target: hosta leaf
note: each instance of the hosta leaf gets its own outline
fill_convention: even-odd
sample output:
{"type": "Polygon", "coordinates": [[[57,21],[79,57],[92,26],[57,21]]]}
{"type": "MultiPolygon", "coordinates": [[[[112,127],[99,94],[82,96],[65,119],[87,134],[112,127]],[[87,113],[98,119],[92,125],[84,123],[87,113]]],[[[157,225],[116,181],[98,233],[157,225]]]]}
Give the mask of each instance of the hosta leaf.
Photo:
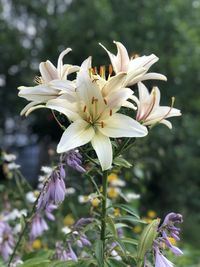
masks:
{"type": "Polygon", "coordinates": [[[104,259],[103,244],[102,240],[97,240],[95,244],[95,254],[97,261],[99,267],[104,267],[103,265],[104,259]]]}

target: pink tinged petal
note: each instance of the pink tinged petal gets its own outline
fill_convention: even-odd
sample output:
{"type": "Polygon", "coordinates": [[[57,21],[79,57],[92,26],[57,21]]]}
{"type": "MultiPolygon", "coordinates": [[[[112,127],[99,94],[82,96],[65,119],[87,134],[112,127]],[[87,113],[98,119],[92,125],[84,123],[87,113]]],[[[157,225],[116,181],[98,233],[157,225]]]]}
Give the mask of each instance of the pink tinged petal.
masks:
{"type": "Polygon", "coordinates": [[[63,57],[71,51],[73,50],[70,48],[68,48],[66,49],[62,52],[61,53],[59,56],[57,66],[58,78],[61,79],[66,77],[62,77],[63,65],[63,57]]]}
{"type": "Polygon", "coordinates": [[[117,70],[117,72],[124,72],[128,71],[129,63],[129,57],[128,53],[126,49],[123,44],[119,42],[115,42],[114,40],[115,45],[116,43],[117,49],[117,55],[115,61],[116,66],[117,70]]]}
{"type": "Polygon", "coordinates": [[[58,77],[58,73],[56,67],[48,60],[45,62],[41,62],[39,66],[40,71],[42,78],[43,82],[46,83],[50,82],[52,80],[60,78],[58,77]]]}
{"type": "Polygon", "coordinates": [[[97,130],[92,140],[91,141],[93,147],[96,153],[103,171],[111,168],[113,156],[112,151],[112,146],[109,138],[97,130]]]}
{"type": "Polygon", "coordinates": [[[107,53],[109,57],[115,73],[118,73],[118,65],[116,56],[110,52],[104,47],[106,46],[103,46],[100,42],[99,44],[107,53]]]}
{"type": "Polygon", "coordinates": [[[84,145],[89,142],[90,142],[93,137],[95,133],[93,127],[90,126],[86,121],[82,120],[77,120],[68,127],[63,134],[59,143],[57,147],[57,153],[62,153],[78,147],[84,145]]]}
{"type": "Polygon", "coordinates": [[[76,110],[76,109],[75,105],[69,102],[68,100],[64,99],[56,98],[58,99],[51,100],[47,102],[46,107],[50,109],[55,110],[59,112],[60,112],[68,117],[68,119],[73,121],[79,119],[80,119],[80,117],[76,110]]]}
{"type": "Polygon", "coordinates": [[[122,114],[116,113],[117,114],[113,114],[109,119],[105,120],[104,121],[104,127],[99,127],[99,131],[105,135],[109,137],[117,138],[122,137],[142,137],[147,135],[148,133],[147,128],[138,122],[131,118],[127,116],[122,114]]]}
{"type": "Polygon", "coordinates": [[[157,73],[148,73],[144,75],[143,76],[141,80],[141,81],[148,80],[160,80],[167,81],[167,77],[165,75],[157,73]]]}

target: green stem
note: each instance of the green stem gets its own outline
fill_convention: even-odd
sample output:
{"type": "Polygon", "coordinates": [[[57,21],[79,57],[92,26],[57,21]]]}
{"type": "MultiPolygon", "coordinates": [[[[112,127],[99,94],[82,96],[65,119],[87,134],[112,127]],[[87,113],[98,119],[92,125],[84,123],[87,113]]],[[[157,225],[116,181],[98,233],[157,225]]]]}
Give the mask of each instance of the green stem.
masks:
{"type": "Polygon", "coordinates": [[[25,223],[25,225],[20,234],[17,242],[15,246],[12,254],[10,258],[8,263],[8,267],[10,267],[13,259],[19,246],[24,235],[28,227],[32,220],[33,214],[35,213],[36,207],[38,203],[39,198],[41,194],[42,193],[40,193],[37,198],[32,209],[30,213],[30,216],[26,218],[25,223]]]}
{"type": "MultiPolygon", "coordinates": [[[[102,204],[101,221],[101,238],[103,245],[103,252],[105,256],[105,248],[106,232],[106,212],[107,208],[106,210],[107,200],[107,182],[108,172],[106,171],[103,172],[102,181],[102,185],[103,189],[102,196],[103,196],[102,199],[102,204]]],[[[103,265],[104,267],[104,263],[103,261],[103,265]]]]}

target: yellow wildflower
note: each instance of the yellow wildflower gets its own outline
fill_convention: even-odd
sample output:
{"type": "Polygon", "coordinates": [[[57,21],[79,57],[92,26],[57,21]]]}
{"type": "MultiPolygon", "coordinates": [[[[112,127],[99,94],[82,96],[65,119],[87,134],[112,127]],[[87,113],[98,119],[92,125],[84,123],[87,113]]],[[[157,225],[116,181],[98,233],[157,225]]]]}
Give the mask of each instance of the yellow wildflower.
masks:
{"type": "Polygon", "coordinates": [[[117,198],[119,194],[118,190],[116,188],[112,187],[108,189],[108,197],[110,197],[112,199],[117,198]]]}
{"type": "Polygon", "coordinates": [[[73,225],[75,221],[72,215],[70,214],[69,214],[65,216],[64,221],[64,225],[68,226],[69,225],[73,225]]]}
{"type": "Polygon", "coordinates": [[[148,217],[143,217],[142,220],[143,220],[148,224],[150,224],[152,221],[152,219],[148,217]]]}
{"type": "Polygon", "coordinates": [[[115,218],[116,217],[120,216],[120,209],[119,208],[115,208],[113,213],[114,213],[115,218]]]}
{"type": "Polygon", "coordinates": [[[41,240],[37,239],[33,241],[32,244],[32,248],[35,249],[41,249],[42,245],[42,244],[41,240]]]}
{"type": "Polygon", "coordinates": [[[137,234],[141,233],[142,229],[142,226],[140,225],[136,225],[136,226],[132,228],[134,229],[132,229],[135,234],[137,234]]]}
{"type": "Polygon", "coordinates": [[[91,203],[94,208],[97,208],[99,206],[100,200],[97,198],[95,198],[91,200],[91,203]]]}
{"type": "Polygon", "coordinates": [[[156,218],[157,214],[155,211],[151,210],[150,209],[147,213],[147,216],[152,219],[156,218]]]}
{"type": "Polygon", "coordinates": [[[108,177],[108,182],[110,183],[114,181],[118,180],[118,175],[115,173],[111,173],[108,177]]]}

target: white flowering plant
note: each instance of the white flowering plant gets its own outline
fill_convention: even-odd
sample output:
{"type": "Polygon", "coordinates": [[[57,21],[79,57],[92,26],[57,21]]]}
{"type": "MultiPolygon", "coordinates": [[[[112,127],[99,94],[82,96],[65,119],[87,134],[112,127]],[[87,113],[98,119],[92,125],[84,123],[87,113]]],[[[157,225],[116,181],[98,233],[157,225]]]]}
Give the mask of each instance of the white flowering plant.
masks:
{"type": "MultiPolygon", "coordinates": [[[[169,213],[164,220],[154,219],[145,227],[141,235],[131,236],[130,229],[139,225],[146,225],[145,221],[139,217],[138,213],[132,204],[138,196],[133,192],[123,193],[124,180],[117,178],[115,171],[133,166],[123,156],[126,151],[136,145],[137,138],[144,138],[153,127],[161,123],[171,129],[172,125],[168,118],[181,115],[180,110],[174,108],[174,97],[170,106],[160,106],[160,90],[154,86],[150,93],[144,82],[148,80],[167,80],[163,74],[148,72],[152,65],[158,61],[158,57],[153,54],[146,56],[137,56],[130,58],[126,49],[122,43],[114,42],[117,48],[117,55],[113,54],[101,44],[100,45],[109,56],[111,63],[108,67],[102,66],[98,68],[92,65],[92,58],[88,57],[80,66],[72,65],[63,63],[63,57],[70,52],[69,47],[60,54],[56,67],[48,60],[39,64],[40,76],[34,78],[37,84],[31,87],[19,86],[19,96],[29,101],[20,114],[27,116],[32,112],[41,108],[47,108],[53,115],[59,127],[63,128],[63,133],[57,147],[57,153],[61,155],[58,164],[51,168],[43,168],[45,175],[41,178],[36,195],[29,191],[27,198],[34,208],[24,220],[17,242],[10,238],[10,243],[6,243],[9,248],[6,255],[1,252],[8,266],[14,266],[16,255],[20,255],[20,245],[25,234],[29,228],[29,237],[32,242],[50,228],[45,220],[55,221],[59,226],[59,219],[53,213],[65,199],[66,195],[75,194],[75,189],[65,185],[66,168],[71,167],[88,180],[93,190],[86,196],[79,196],[79,203],[91,203],[93,208],[86,217],[81,217],[62,228],[63,237],[55,236],[54,250],[44,256],[26,257],[22,256],[20,264],[25,267],[34,266],[74,266],[90,267],[135,266],[140,267],[144,266],[169,267],[174,265],[165,256],[164,250],[168,248],[176,255],[182,255],[182,251],[171,240],[178,241],[180,230],[175,224],[182,222],[182,215],[175,213],[169,213]],[[133,85],[137,86],[136,94],[131,88],[133,85]],[[113,200],[119,195],[121,202],[113,200]],[[62,117],[66,118],[67,124],[63,123],[62,117]]],[[[4,224],[2,219],[2,228],[0,224],[0,236],[10,231],[4,224]]],[[[2,238],[0,245],[0,251],[6,241],[2,238]]]]}

